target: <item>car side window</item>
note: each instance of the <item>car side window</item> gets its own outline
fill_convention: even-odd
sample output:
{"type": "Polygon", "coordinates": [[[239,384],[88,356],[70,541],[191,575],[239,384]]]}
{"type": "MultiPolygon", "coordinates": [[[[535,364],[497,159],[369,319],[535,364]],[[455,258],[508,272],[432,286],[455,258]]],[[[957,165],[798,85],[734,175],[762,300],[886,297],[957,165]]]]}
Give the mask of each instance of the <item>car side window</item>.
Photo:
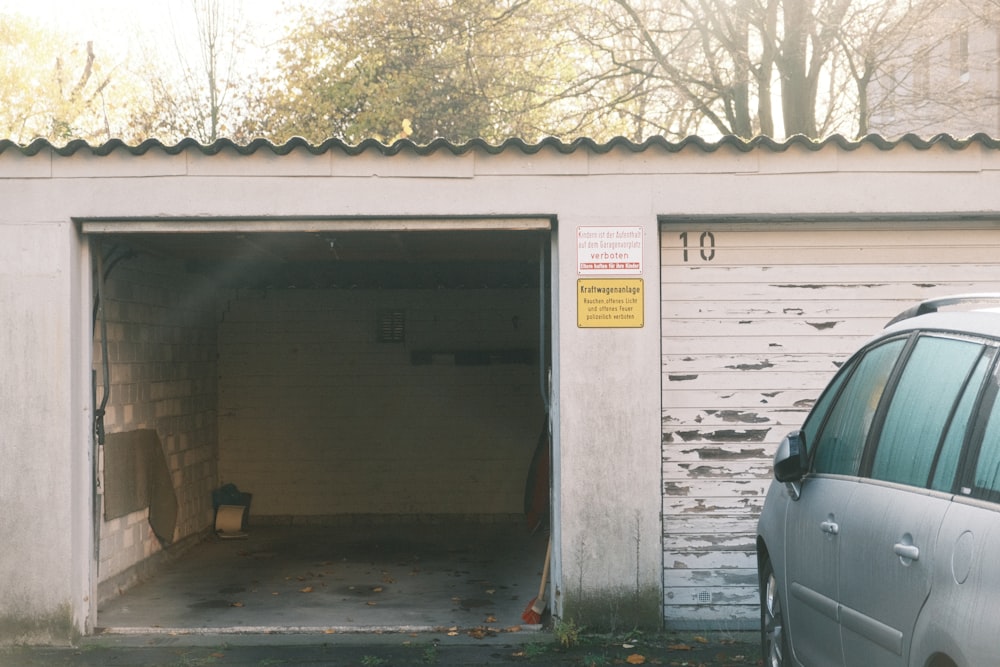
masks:
{"type": "MultiPolygon", "coordinates": [[[[989,415],[982,438],[975,469],[973,494],[980,497],[986,497],[995,501],[1000,499],[1000,392],[994,384],[992,388],[994,392],[992,399],[984,403],[983,410],[987,410],[989,415]]],[[[998,382],[995,377],[994,383],[998,382]]]]}
{"type": "Polygon", "coordinates": [[[977,404],[977,400],[990,367],[995,349],[988,348],[989,354],[981,357],[975,368],[963,393],[934,467],[931,488],[935,490],[949,492],[953,490],[955,479],[966,437],[967,431],[973,428],[973,410],[977,404]]]}
{"type": "MultiPolygon", "coordinates": [[[[871,478],[925,488],[929,483],[933,466],[957,409],[985,348],[981,343],[965,340],[922,335],[917,341],[894,388],[879,435],[871,469],[871,478]]],[[[953,447],[964,439],[966,420],[956,425],[955,436],[950,439],[953,447]]],[[[977,386],[971,390],[973,398],[979,393],[977,386]]],[[[951,451],[945,460],[950,463],[951,451]]],[[[969,407],[975,401],[965,401],[969,407]]]]}
{"type": "Polygon", "coordinates": [[[841,369],[823,392],[808,416],[802,428],[803,439],[807,454],[811,452],[817,439],[818,431],[822,426],[834,400],[838,395],[845,378],[852,374],[857,359],[853,359],[841,369]]]}
{"type": "Polygon", "coordinates": [[[859,466],[867,437],[884,390],[897,360],[906,342],[904,338],[892,340],[869,349],[859,361],[845,383],[817,437],[813,471],[819,473],[854,475],[858,473],[859,466]]]}

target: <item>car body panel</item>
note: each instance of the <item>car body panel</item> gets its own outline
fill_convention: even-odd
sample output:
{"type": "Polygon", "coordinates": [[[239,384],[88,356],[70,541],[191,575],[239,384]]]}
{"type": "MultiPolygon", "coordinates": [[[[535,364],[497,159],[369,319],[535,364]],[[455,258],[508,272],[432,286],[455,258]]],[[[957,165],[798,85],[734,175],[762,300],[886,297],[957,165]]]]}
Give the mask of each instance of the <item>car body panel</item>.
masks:
{"type": "Polygon", "coordinates": [[[937,557],[934,564],[934,586],[915,627],[910,664],[924,666],[935,654],[946,653],[956,664],[973,666],[997,664],[1000,653],[1000,507],[992,504],[964,499],[958,499],[949,504],[938,538],[937,557]]]}
{"type": "Polygon", "coordinates": [[[841,546],[839,563],[840,597],[845,664],[873,667],[901,667],[906,665],[913,628],[930,590],[939,527],[949,504],[948,497],[941,494],[928,494],[898,485],[889,485],[863,480],[857,484],[849,504],[840,534],[841,546]]]}
{"type": "Polygon", "coordinates": [[[786,495],[784,535],[787,553],[795,554],[795,558],[786,558],[787,604],[786,624],[789,629],[790,647],[796,658],[805,664],[820,667],[844,666],[837,606],[840,539],[834,528],[845,517],[852,490],[858,483],[845,478],[818,476],[803,480],[801,498],[794,502],[786,495]]]}

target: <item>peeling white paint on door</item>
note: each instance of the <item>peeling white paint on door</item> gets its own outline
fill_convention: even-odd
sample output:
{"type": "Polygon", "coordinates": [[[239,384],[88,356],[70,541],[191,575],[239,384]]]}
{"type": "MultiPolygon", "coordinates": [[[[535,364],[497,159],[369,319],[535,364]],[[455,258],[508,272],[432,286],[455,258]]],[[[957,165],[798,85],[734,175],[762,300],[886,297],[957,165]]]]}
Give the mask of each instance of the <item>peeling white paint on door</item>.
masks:
{"type": "Polygon", "coordinates": [[[759,619],[754,532],[771,474],[773,450],[788,431],[798,428],[821,389],[848,356],[899,312],[919,300],[950,293],[1000,290],[1000,225],[946,220],[917,223],[897,222],[770,224],[765,218],[751,225],[710,221],[661,224],[663,485],[665,617],[669,626],[672,618],[754,627],[759,619]]]}

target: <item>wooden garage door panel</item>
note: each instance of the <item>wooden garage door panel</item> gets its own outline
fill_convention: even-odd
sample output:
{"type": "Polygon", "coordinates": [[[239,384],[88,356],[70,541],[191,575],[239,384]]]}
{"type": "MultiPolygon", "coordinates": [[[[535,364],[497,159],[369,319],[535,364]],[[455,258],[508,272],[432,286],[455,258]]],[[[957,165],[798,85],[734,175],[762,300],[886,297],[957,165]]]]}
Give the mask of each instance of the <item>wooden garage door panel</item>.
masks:
{"type": "MultiPolygon", "coordinates": [[[[699,376],[696,382],[685,382],[683,403],[732,407],[735,391],[749,387],[770,388],[770,392],[788,392],[810,386],[823,387],[837,360],[843,361],[861,342],[879,331],[894,315],[918,300],[949,293],[1000,290],[1000,229],[960,229],[826,230],[742,231],[721,225],[713,229],[713,261],[702,261],[700,254],[685,265],[665,266],[662,272],[663,383],[666,396],[678,376],[699,376]],[[906,257],[907,264],[821,265],[782,264],[789,249],[812,247],[817,253],[849,246],[875,249],[894,258],[906,257]],[[718,263],[736,245],[756,259],[745,266],[735,267],[718,263]]],[[[662,234],[665,257],[679,234],[667,225],[662,234]]],[[[757,407],[762,400],[781,405],[780,393],[772,397],[742,397],[757,407]]],[[[808,406],[784,404],[785,409],[799,413],[797,421],[803,419],[808,406]]],[[[664,416],[669,416],[671,404],[663,404],[664,416]]]]}
{"type": "Polygon", "coordinates": [[[883,223],[875,221],[867,223],[845,223],[840,225],[828,224],[824,227],[805,223],[793,225],[769,225],[766,221],[755,224],[695,223],[680,225],[663,224],[661,246],[666,253],[675,248],[678,252],[686,247],[693,252],[703,244],[702,234],[708,233],[714,236],[715,246],[718,250],[733,248],[759,249],[768,252],[776,250],[808,248],[823,249],[853,248],[862,247],[893,249],[904,247],[946,248],[977,247],[996,230],[997,222],[968,224],[942,222],[908,225],[904,223],[883,223]],[[905,235],[906,242],[901,244],[901,233],[905,235]]]}
{"type": "MultiPolygon", "coordinates": [[[[889,318],[879,317],[858,318],[841,313],[817,313],[811,317],[804,314],[783,320],[775,318],[769,319],[748,316],[744,319],[721,319],[717,318],[693,319],[670,319],[670,331],[683,332],[685,337],[690,336],[700,337],[717,335],[724,330],[741,337],[765,337],[771,340],[787,337],[811,336],[818,332],[827,332],[841,336],[846,335],[870,335],[885,325],[889,318]]],[[[664,341],[672,337],[664,335],[664,341]]]]}
{"type": "MultiPolygon", "coordinates": [[[[664,266],[661,272],[662,282],[676,283],[679,287],[723,285],[735,283],[759,283],[765,285],[784,285],[790,288],[799,285],[827,285],[834,287],[841,285],[838,264],[819,264],[808,267],[813,281],[802,282],[803,267],[799,265],[785,265],[767,264],[748,266],[728,266],[722,271],[704,271],[705,266],[664,266]]],[[[851,266],[852,283],[873,284],[908,282],[913,279],[913,267],[915,256],[911,256],[907,265],[861,264],[851,266]]],[[[934,280],[941,281],[977,282],[996,279],[995,265],[990,263],[946,263],[932,262],[935,269],[934,280]]]]}
{"type": "MultiPolygon", "coordinates": [[[[926,224],[876,223],[839,228],[826,222],[818,231],[805,226],[747,229],[748,225],[700,224],[697,230],[664,224],[661,229],[661,280],[664,557],[674,596],[665,602],[666,618],[710,618],[720,610],[718,591],[704,591],[706,570],[717,580],[745,581],[755,566],[752,547],[756,520],[770,477],[770,459],[779,441],[788,431],[798,428],[818,394],[847,357],[900,311],[920,300],[945,294],[979,291],[1000,292],[1000,229],[981,224],[973,227],[940,223],[935,230],[926,224]],[[748,545],[742,559],[732,559],[738,544],[748,545]],[[710,595],[715,602],[700,609],[697,603],[710,595]]],[[[742,588],[737,585],[728,618],[748,618],[756,613],[742,588]]]]}
{"type": "MultiPolygon", "coordinates": [[[[861,244],[853,246],[824,247],[806,245],[799,247],[752,247],[728,246],[723,250],[717,247],[712,262],[714,266],[740,266],[757,264],[806,266],[851,264],[868,265],[898,264],[907,265],[912,264],[915,254],[927,252],[932,253],[932,258],[952,261],[961,256],[971,263],[990,262],[997,256],[998,246],[940,246],[931,248],[918,245],[911,247],[875,247],[861,244]]],[[[665,265],[684,264],[683,260],[672,256],[678,253],[664,253],[665,265]]],[[[695,254],[700,258],[699,249],[695,254]]],[[[692,254],[689,250],[689,263],[692,254]]]]}

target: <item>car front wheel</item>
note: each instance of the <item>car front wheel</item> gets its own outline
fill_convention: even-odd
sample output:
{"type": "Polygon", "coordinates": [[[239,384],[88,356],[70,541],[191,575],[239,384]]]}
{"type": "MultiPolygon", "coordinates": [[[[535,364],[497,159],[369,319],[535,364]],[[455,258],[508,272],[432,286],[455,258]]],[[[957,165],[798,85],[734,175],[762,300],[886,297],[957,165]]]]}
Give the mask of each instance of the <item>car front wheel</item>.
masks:
{"type": "Polygon", "coordinates": [[[787,640],[785,632],[785,621],[779,593],[778,584],[771,562],[768,558],[763,564],[761,572],[761,638],[762,654],[764,658],[764,664],[768,667],[785,667],[791,664],[787,648],[787,640]]]}

